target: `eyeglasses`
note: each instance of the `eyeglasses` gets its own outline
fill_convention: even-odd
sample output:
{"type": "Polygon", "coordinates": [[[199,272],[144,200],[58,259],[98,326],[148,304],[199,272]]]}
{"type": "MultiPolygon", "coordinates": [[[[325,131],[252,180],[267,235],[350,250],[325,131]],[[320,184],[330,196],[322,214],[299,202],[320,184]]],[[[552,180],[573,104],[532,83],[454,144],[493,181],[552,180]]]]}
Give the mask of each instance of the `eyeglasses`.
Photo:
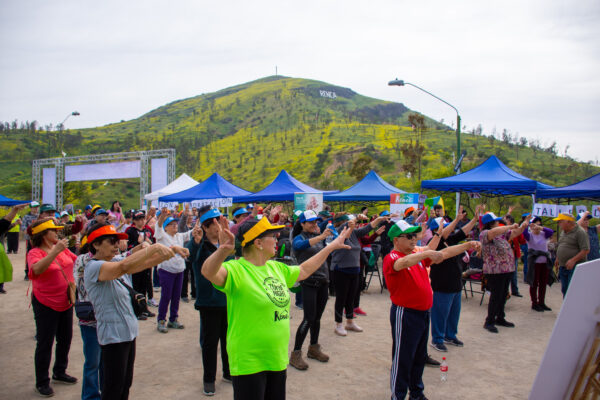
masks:
{"type": "Polygon", "coordinates": [[[408,234],[404,234],[397,236],[400,237],[404,237],[409,240],[416,239],[417,237],[417,235],[412,233],[406,233],[408,234]]]}

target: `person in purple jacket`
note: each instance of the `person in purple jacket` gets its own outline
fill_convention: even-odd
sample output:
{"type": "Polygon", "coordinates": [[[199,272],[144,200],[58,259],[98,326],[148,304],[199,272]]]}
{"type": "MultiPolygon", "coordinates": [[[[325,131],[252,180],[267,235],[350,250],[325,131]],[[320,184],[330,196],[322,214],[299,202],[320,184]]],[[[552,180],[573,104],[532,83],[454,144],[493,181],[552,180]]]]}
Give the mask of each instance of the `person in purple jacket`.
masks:
{"type": "Polygon", "coordinates": [[[552,262],[551,257],[548,251],[548,243],[554,232],[553,230],[542,226],[542,222],[540,217],[534,217],[531,221],[529,228],[524,231],[523,235],[527,242],[528,247],[528,251],[527,255],[529,268],[526,277],[526,281],[530,286],[530,295],[532,303],[532,309],[539,312],[548,311],[552,311],[545,303],[545,298],[546,286],[549,282],[550,274],[552,270],[552,262]]]}

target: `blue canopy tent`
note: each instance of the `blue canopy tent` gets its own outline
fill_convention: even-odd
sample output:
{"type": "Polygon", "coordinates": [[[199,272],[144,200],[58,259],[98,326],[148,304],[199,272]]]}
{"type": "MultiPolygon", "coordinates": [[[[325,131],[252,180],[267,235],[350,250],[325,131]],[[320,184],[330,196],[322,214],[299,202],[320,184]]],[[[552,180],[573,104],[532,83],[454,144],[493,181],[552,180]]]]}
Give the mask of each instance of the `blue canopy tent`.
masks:
{"type": "Polygon", "coordinates": [[[29,203],[29,201],[27,200],[17,200],[5,197],[6,196],[0,195],[0,206],[12,206],[21,204],[25,203],[29,203]]]}
{"type": "Polygon", "coordinates": [[[543,189],[539,189],[536,193],[536,198],[555,198],[578,199],[600,199],[600,173],[572,185],[557,188],[543,189]]]}
{"type": "Polygon", "coordinates": [[[238,196],[244,196],[249,195],[252,193],[234,185],[226,180],[217,173],[214,173],[204,181],[195,186],[177,193],[163,196],[160,196],[158,200],[162,202],[191,202],[195,200],[201,200],[225,198],[234,198],[238,196]]]}
{"type": "Polygon", "coordinates": [[[553,187],[528,178],[510,169],[495,156],[491,156],[487,160],[477,167],[463,173],[457,175],[439,179],[422,181],[421,186],[424,189],[432,189],[441,191],[482,193],[492,195],[526,195],[535,194],[537,190],[553,188],[553,187]]]}
{"type": "Polygon", "coordinates": [[[347,189],[338,193],[325,195],[323,200],[330,201],[390,201],[390,195],[394,193],[406,193],[406,192],[391,185],[381,178],[375,171],[371,170],[363,179],[347,189]]]}
{"type": "Polygon", "coordinates": [[[294,201],[294,193],[302,192],[305,193],[322,193],[326,194],[331,193],[335,193],[335,191],[324,191],[314,188],[299,181],[283,169],[274,180],[266,187],[262,190],[253,194],[245,196],[240,196],[233,199],[235,203],[247,202],[276,201],[294,201]]]}

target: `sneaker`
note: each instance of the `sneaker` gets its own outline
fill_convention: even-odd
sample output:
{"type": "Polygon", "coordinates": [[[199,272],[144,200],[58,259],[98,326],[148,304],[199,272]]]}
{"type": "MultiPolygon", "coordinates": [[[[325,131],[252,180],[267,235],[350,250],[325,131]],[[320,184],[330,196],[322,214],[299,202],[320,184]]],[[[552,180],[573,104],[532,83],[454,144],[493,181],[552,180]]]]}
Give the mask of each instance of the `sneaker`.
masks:
{"type": "Polygon", "coordinates": [[[181,301],[186,302],[184,303],[189,303],[190,301],[188,297],[181,297],[181,301]]]}
{"type": "Polygon", "coordinates": [[[7,293],[5,289],[1,288],[3,289],[0,289],[0,293],[2,294],[6,294],[7,293]]]}
{"type": "Polygon", "coordinates": [[[296,350],[292,352],[289,360],[289,364],[295,368],[302,371],[307,370],[309,366],[308,365],[304,360],[302,357],[302,353],[301,350],[296,350]]]}
{"type": "Polygon", "coordinates": [[[498,333],[498,331],[497,327],[493,324],[484,324],[484,329],[488,330],[490,332],[494,333],[498,333]]]}
{"type": "Polygon", "coordinates": [[[507,321],[504,319],[503,319],[496,320],[496,325],[502,326],[505,327],[515,327],[515,324],[511,322],[507,321]]]}
{"type": "Polygon", "coordinates": [[[149,299],[147,303],[149,305],[153,307],[158,307],[158,303],[153,299],[149,299]]]}
{"type": "Polygon", "coordinates": [[[362,328],[352,321],[349,325],[348,322],[345,327],[346,330],[349,331],[359,332],[363,332],[363,328],[362,328]]]}
{"type": "Polygon", "coordinates": [[[143,316],[144,314],[147,318],[151,318],[156,316],[156,314],[148,310],[147,310],[143,312],[143,316]]]}
{"type": "Polygon", "coordinates": [[[228,376],[223,376],[222,380],[227,383],[232,383],[232,379],[230,375],[228,376]]]}
{"type": "Polygon", "coordinates": [[[444,338],[444,342],[450,345],[456,346],[459,347],[463,347],[464,345],[464,343],[458,339],[456,338],[451,339],[447,338],[444,338]]]}
{"type": "Polygon", "coordinates": [[[523,295],[518,292],[516,293],[512,293],[512,296],[519,297],[523,297],[523,295]]]}
{"type": "Polygon", "coordinates": [[[46,385],[42,386],[36,387],[36,392],[42,397],[50,397],[54,396],[54,392],[52,388],[48,385],[46,385]]]}
{"type": "Polygon", "coordinates": [[[429,345],[438,351],[443,352],[447,352],[448,350],[446,346],[442,343],[433,343],[433,342],[429,345]]]}
{"type": "Polygon", "coordinates": [[[53,381],[65,384],[72,385],[78,382],[77,378],[71,376],[66,374],[67,373],[63,373],[61,374],[53,374],[52,379],[53,381]]]}
{"type": "Polygon", "coordinates": [[[356,307],[354,310],[354,312],[356,315],[367,316],[367,313],[363,311],[360,307],[356,307]]]}
{"type": "Polygon", "coordinates": [[[544,308],[539,304],[532,304],[532,310],[534,310],[538,312],[543,312],[544,310],[544,308]]]}
{"type": "Polygon", "coordinates": [[[169,328],[178,329],[184,329],[184,325],[179,323],[176,319],[175,321],[170,321],[167,323],[167,327],[169,328]]]}
{"type": "Polygon", "coordinates": [[[552,311],[552,309],[543,303],[540,305],[544,311],[552,311]]]}
{"type": "Polygon", "coordinates": [[[438,367],[442,364],[438,361],[430,357],[428,353],[427,355],[426,362],[425,362],[427,366],[438,367]]]}
{"type": "Polygon", "coordinates": [[[147,320],[147,316],[143,313],[141,314],[136,318],[141,321],[147,320]]]}
{"type": "Polygon", "coordinates": [[[213,382],[204,382],[203,389],[203,394],[207,396],[214,396],[215,392],[215,383],[213,382]]]}
{"type": "Polygon", "coordinates": [[[168,329],[165,320],[159,320],[158,322],[157,329],[159,332],[164,333],[168,333],[168,329]]]}
{"type": "Polygon", "coordinates": [[[347,332],[346,329],[344,329],[341,323],[337,323],[335,328],[334,331],[334,333],[340,336],[347,336],[347,332]]]}

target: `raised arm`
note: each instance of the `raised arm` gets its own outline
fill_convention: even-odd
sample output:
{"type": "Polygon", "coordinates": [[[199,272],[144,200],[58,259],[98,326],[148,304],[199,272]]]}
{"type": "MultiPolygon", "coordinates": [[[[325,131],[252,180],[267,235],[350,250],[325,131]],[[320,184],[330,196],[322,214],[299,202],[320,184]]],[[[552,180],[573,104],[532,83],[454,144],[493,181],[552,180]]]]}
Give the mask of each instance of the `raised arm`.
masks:
{"type": "Polygon", "coordinates": [[[335,250],[344,249],[350,249],[351,247],[344,244],[345,240],[350,236],[352,229],[347,227],[338,235],[339,236],[316,254],[301,264],[300,265],[300,273],[297,281],[302,281],[310,276],[324,263],[331,252],[335,250]]]}
{"type": "Polygon", "coordinates": [[[417,264],[423,260],[427,259],[431,259],[433,263],[440,263],[443,259],[443,255],[441,252],[433,250],[424,251],[408,255],[404,257],[397,259],[394,263],[393,268],[395,271],[399,271],[417,264]]]}
{"type": "Polygon", "coordinates": [[[522,234],[525,229],[527,229],[527,228],[529,224],[529,219],[525,219],[521,225],[516,229],[511,230],[511,234],[509,240],[511,240],[517,237],[522,234]]]}
{"type": "Polygon", "coordinates": [[[487,231],[487,239],[490,241],[497,237],[502,235],[508,231],[508,230],[517,229],[519,228],[518,224],[514,224],[512,225],[498,226],[487,231]]]}
{"type": "Polygon", "coordinates": [[[100,269],[98,277],[98,281],[108,281],[116,279],[125,274],[132,274],[143,270],[149,268],[173,257],[175,254],[171,249],[161,244],[154,244],[141,251],[139,251],[120,261],[116,262],[107,262],[103,263],[100,269]]]}
{"type": "Polygon", "coordinates": [[[41,259],[30,267],[32,268],[35,275],[39,275],[46,271],[51,264],[58,255],[68,247],[68,239],[62,239],[57,242],[47,254],[44,258],[41,259]]]}
{"type": "Polygon", "coordinates": [[[477,253],[481,248],[481,244],[477,241],[471,241],[445,248],[440,251],[443,255],[443,258],[446,259],[453,257],[462,253],[469,250],[473,250],[477,253]]]}
{"type": "Polygon", "coordinates": [[[235,238],[233,234],[229,229],[228,222],[225,217],[221,216],[219,220],[219,248],[206,259],[202,267],[202,275],[213,284],[221,287],[225,286],[227,278],[228,272],[222,265],[226,259],[235,249],[235,238]]]}

